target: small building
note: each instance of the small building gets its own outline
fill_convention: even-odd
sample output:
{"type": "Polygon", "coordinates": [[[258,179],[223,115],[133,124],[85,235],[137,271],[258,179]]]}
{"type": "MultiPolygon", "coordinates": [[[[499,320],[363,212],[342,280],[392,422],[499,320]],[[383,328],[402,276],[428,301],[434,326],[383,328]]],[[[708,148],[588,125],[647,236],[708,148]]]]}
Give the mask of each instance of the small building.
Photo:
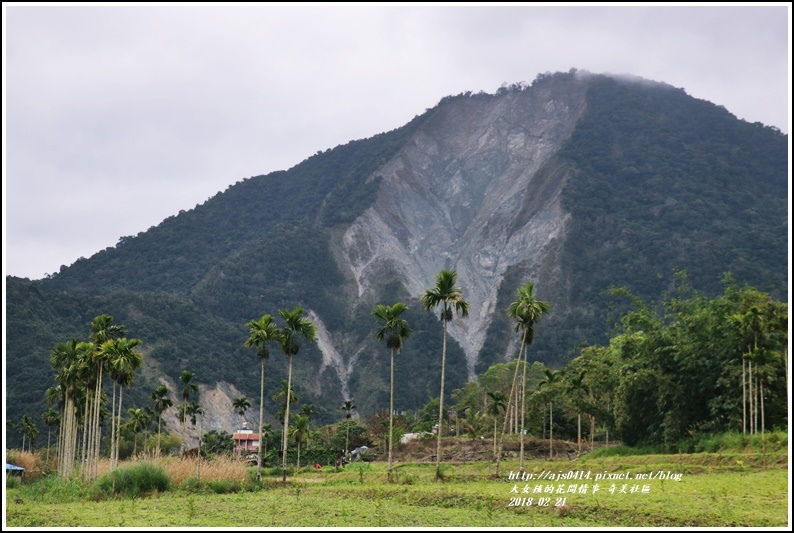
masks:
{"type": "Polygon", "coordinates": [[[234,453],[237,454],[246,453],[258,453],[260,445],[259,439],[259,435],[253,432],[248,426],[247,422],[243,422],[243,427],[234,433],[233,437],[234,441],[234,453]]]}
{"type": "Polygon", "coordinates": [[[17,476],[21,477],[26,469],[22,467],[6,463],[6,472],[7,476],[17,476]]]}

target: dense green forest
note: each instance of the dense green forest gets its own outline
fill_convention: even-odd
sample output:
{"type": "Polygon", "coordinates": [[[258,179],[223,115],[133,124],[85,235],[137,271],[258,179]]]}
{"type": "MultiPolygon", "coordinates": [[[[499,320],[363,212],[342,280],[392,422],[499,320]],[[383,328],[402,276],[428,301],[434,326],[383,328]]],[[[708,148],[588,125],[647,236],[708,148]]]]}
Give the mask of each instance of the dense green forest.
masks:
{"type": "MultiPolygon", "coordinates": [[[[628,445],[663,445],[671,449],[695,441],[705,435],[729,431],[759,433],[765,428],[785,429],[788,424],[787,374],[788,344],[788,306],[749,286],[739,286],[730,275],[723,280],[724,290],[720,296],[709,298],[692,288],[685,273],[678,273],[674,289],[663,303],[661,312],[624,288],[614,288],[609,297],[631,301],[631,309],[623,313],[607,344],[584,346],[571,362],[553,373],[560,378],[545,390],[537,385],[548,376],[548,370],[537,362],[530,373],[529,385],[534,391],[530,397],[527,420],[532,434],[541,435],[545,408],[553,402],[558,436],[576,441],[578,416],[587,417],[585,436],[592,438],[596,429],[602,438],[609,434],[628,445]]],[[[476,407],[487,390],[496,389],[504,391],[510,364],[491,367],[480,379],[480,386],[471,388],[460,398],[458,409],[476,407]]]]}
{"type": "MultiPolygon", "coordinates": [[[[717,352],[715,340],[692,345],[689,353],[672,342],[681,331],[670,299],[680,288],[674,273],[685,270],[700,299],[674,300],[695,307],[730,298],[722,276],[730,271],[739,287],[751,286],[779,302],[788,295],[788,137],[771,128],[739,121],[725,109],[663,84],[641,84],[594,75],[588,81],[587,108],[568,142],[540,171],[548,180],[565,177],[561,203],[570,216],[561,249],[550,271],[534,272],[526,262],[510,266],[499,288],[494,314],[475,371],[482,377],[516,355],[508,352],[514,328],[505,312],[518,286],[532,278],[540,298],[552,303],[551,313],[538,323],[529,360],[562,372],[586,354],[610,354],[621,368],[634,368],[650,383],[667,374],[680,376],[656,386],[615,382],[618,395],[592,417],[616,436],[629,429],[638,442],[672,441],[700,428],[736,428],[736,398],[727,393],[742,366],[735,347],[717,352]],[[618,409],[627,402],[659,417],[651,435],[636,427],[644,413],[618,409]],[[641,330],[612,329],[626,311],[647,321],[641,330]],[[630,298],[615,298],[608,289],[619,286],[646,303],[641,313],[630,298]],[[696,398],[701,409],[680,413],[682,398],[696,398]],[[648,355],[625,350],[641,341],[648,355]],[[703,371],[683,378],[692,365],[703,371]],[[702,375],[708,388],[693,378],[702,375]]],[[[6,409],[11,422],[25,415],[38,419],[48,409],[44,391],[54,383],[49,357],[54,346],[73,337],[85,341],[94,317],[110,314],[140,341],[145,364],[125,394],[130,406],[143,406],[163,375],[175,382],[189,368],[202,384],[231,383],[251,399],[259,395],[259,362],[254,351],[244,347],[247,321],[297,305],[314,310],[332,333],[337,351],[356,362],[348,384],[362,416],[370,417],[389,404],[389,354],[374,339],[371,312],[376,304],[402,301],[409,307],[404,316],[414,330],[396,363],[397,410],[416,413],[438,396],[442,337],[438,316],[423,310],[396,277],[386,271],[372,293],[359,298],[329,243],[373,202],[381,182],[378,172],[417,133],[434,110],[429,110],[402,128],[321,152],[290,169],[240,181],[193,209],[173,216],[137,236],[122,237],[117,244],[39,281],[6,277],[6,409]]],[[[300,396],[317,407],[316,423],[338,420],[343,394],[334,370],[322,366],[323,356],[316,343],[308,343],[295,361],[295,386],[300,396]]],[[[451,337],[448,341],[445,391],[468,387],[464,351],[451,337]]],[[[266,365],[265,391],[277,391],[287,372],[287,358],[275,352],[266,365]]],[[[770,425],[781,424],[780,379],[766,384],[765,416],[770,425]]],[[[491,101],[532,87],[518,86],[494,94],[462,95],[445,98],[439,106],[454,106],[461,99],[491,101]]],[[[267,422],[275,424],[279,404],[266,392],[267,422]]],[[[570,434],[573,415],[560,407],[561,434],[570,434]]],[[[569,73],[539,78],[532,86],[565,81],[569,73]]],[[[21,433],[10,427],[11,442],[21,441],[21,433]]],[[[543,414],[537,411],[530,424],[542,424],[543,414]]],[[[459,279],[465,296],[467,279],[459,279]]]]}

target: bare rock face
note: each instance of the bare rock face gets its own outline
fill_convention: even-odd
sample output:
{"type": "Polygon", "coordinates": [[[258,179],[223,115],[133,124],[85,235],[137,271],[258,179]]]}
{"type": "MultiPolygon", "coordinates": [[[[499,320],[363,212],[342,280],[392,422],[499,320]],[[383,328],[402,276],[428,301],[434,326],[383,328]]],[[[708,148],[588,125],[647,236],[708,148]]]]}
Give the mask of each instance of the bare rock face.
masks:
{"type": "MultiPolygon", "coordinates": [[[[233,408],[233,400],[244,395],[235,386],[225,382],[219,382],[212,387],[202,384],[198,384],[199,392],[198,399],[204,413],[200,428],[198,424],[194,427],[189,420],[184,430],[186,448],[191,448],[198,445],[199,429],[204,433],[213,430],[232,434],[240,428],[240,417],[233,408]]],[[[163,430],[178,435],[182,435],[183,429],[176,408],[185,401],[179,395],[179,384],[164,377],[160,380],[171,392],[171,399],[174,405],[163,413],[163,430]]],[[[255,428],[258,424],[258,406],[252,406],[244,416],[249,428],[255,428]],[[257,420],[254,423],[254,414],[257,420]]],[[[187,402],[191,403],[197,399],[192,399],[187,402]]]]}
{"type": "Polygon", "coordinates": [[[508,267],[520,263],[535,271],[552,252],[550,245],[564,236],[567,217],[560,207],[559,195],[566,176],[565,169],[548,168],[550,161],[571,134],[585,107],[586,81],[571,79],[494,96],[478,95],[456,97],[440,104],[427,124],[413,136],[400,153],[377,172],[382,179],[376,202],[345,231],[340,245],[345,262],[356,280],[359,297],[369,293],[384,270],[393,272],[417,300],[425,290],[434,286],[436,274],[443,269],[454,269],[458,274],[458,284],[470,306],[469,317],[451,321],[450,332],[466,351],[469,379],[476,378],[474,368],[494,311],[498,289],[508,267]]]}

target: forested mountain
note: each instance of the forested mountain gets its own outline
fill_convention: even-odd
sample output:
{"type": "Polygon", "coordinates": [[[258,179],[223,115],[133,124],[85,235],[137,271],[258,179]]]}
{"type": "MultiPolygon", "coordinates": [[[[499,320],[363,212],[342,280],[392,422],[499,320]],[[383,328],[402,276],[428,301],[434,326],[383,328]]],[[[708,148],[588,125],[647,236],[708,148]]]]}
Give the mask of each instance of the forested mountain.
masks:
{"type": "MultiPolygon", "coordinates": [[[[317,343],[304,343],[294,362],[293,382],[300,398],[318,406],[320,420],[336,420],[344,399],[354,398],[359,412],[368,415],[388,406],[389,353],[374,340],[373,307],[403,301],[409,308],[404,317],[414,330],[395,363],[396,409],[413,411],[439,393],[442,333],[437,313],[425,313],[419,299],[441,269],[455,269],[471,313],[450,323],[445,391],[457,389],[493,364],[514,358],[518,350],[505,311],[518,285],[533,281],[538,297],[553,304],[551,312],[537,326],[529,358],[557,367],[571,360],[578,346],[607,341],[617,313],[603,290],[618,285],[651,302],[661,302],[677,271],[685,270],[692,285],[709,296],[721,293],[724,272],[783,301],[788,293],[788,138],[775,129],[739,120],[724,109],[663,83],[573,72],[541,75],[530,85],[505,86],[494,94],[468,93],[448,97],[401,128],[318,153],[288,170],[244,179],[191,210],[167,218],[162,223],[41,280],[6,278],[6,405],[8,418],[37,417],[46,409],[45,389],[54,384],[49,355],[58,342],[87,339],[92,318],[108,313],[142,343],[144,366],[125,396],[128,405],[144,405],[157,384],[166,383],[176,399],[180,372],[189,368],[204,391],[231,387],[258,402],[260,365],[255,350],[245,347],[248,321],[301,305],[322,333],[317,343]]],[[[265,405],[270,423],[279,406],[272,399],[286,375],[287,360],[274,346],[266,363],[265,405]]],[[[223,401],[211,406],[209,428],[231,429],[237,419],[223,401]]]]}

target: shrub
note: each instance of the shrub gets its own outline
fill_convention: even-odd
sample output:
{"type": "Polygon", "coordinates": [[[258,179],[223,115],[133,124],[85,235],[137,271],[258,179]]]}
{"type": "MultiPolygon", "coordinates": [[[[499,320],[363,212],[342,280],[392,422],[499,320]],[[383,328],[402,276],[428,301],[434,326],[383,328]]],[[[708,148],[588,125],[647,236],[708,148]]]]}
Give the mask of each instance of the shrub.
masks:
{"type": "Polygon", "coordinates": [[[237,493],[241,491],[243,485],[237,480],[211,480],[207,482],[207,486],[213,493],[218,494],[237,493]]]}
{"type": "Polygon", "coordinates": [[[164,470],[149,463],[141,463],[134,466],[118,469],[110,472],[97,479],[96,486],[97,496],[120,495],[136,497],[142,494],[158,491],[164,491],[168,489],[170,481],[168,476],[164,470]]]}

